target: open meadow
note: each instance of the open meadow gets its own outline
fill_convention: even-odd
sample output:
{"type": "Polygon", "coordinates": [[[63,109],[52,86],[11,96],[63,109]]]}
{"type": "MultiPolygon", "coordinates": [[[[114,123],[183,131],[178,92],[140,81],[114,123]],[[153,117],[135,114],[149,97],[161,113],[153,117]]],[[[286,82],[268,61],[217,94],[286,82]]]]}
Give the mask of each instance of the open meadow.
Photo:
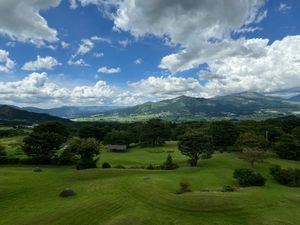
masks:
{"type": "Polygon", "coordinates": [[[269,166],[274,163],[278,164],[285,168],[289,167],[300,168],[299,162],[283,160],[275,158],[268,158],[262,163],[255,165],[255,169],[267,178],[266,186],[260,187],[239,188],[234,192],[221,192],[223,185],[239,186],[232,177],[233,169],[241,167],[249,167],[249,163],[239,159],[235,153],[217,153],[210,159],[200,161],[198,167],[194,168],[188,166],[186,157],[181,155],[177,149],[176,142],[169,142],[163,147],[147,148],[133,147],[126,153],[102,152],[99,162],[99,166],[104,162],[109,162],[112,166],[123,165],[127,169],[101,169],[75,170],[73,166],[66,167],[42,166],[43,172],[39,173],[33,173],[34,166],[18,166],[8,165],[0,167],[0,225],[29,225],[33,224],[52,225],[130,225],[134,224],[159,225],[233,225],[237,224],[250,225],[295,225],[300,224],[300,189],[283,186],[275,182],[269,174],[269,166]],[[163,163],[168,153],[172,152],[173,160],[181,166],[177,170],[158,170],[134,169],[131,167],[163,163]],[[175,194],[182,179],[190,182],[192,191],[184,194],[175,194]],[[70,187],[78,194],[70,198],[59,198],[59,194],[65,187],[70,187]]]}

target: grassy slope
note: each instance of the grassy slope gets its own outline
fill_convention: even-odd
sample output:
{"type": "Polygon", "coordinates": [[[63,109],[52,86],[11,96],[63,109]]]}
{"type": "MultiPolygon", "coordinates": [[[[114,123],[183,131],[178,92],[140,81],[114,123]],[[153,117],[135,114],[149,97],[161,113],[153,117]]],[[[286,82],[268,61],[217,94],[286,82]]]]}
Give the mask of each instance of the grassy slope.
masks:
{"type": "MultiPolygon", "coordinates": [[[[300,224],[300,193],[299,188],[288,188],[275,183],[268,174],[269,165],[276,162],[284,167],[300,167],[299,162],[270,159],[263,163],[256,166],[257,170],[264,174],[268,179],[266,186],[240,189],[233,193],[223,193],[219,191],[224,184],[237,185],[232,178],[233,169],[242,166],[248,166],[248,164],[236,158],[235,154],[216,154],[212,159],[201,161],[198,168],[183,167],[174,171],[166,171],[102,169],[97,169],[78,171],[69,167],[44,167],[44,173],[32,173],[32,166],[1,166],[0,171],[0,224],[19,225],[39,224],[48,225],[103,225],[137,225],[141,224],[152,225],[232,225],[236,224],[251,225],[295,225],[300,224]],[[179,182],[182,178],[190,180],[193,192],[180,195],[174,194],[179,182]],[[72,187],[78,194],[75,198],[61,199],[57,194],[66,187],[72,187]],[[203,192],[199,190],[209,188],[211,192],[203,192]],[[149,176],[150,180],[144,180],[144,176],[149,176]]],[[[163,149],[142,149],[136,148],[127,153],[115,153],[103,152],[100,163],[107,161],[113,164],[122,164],[126,166],[137,165],[147,165],[150,161],[154,164],[164,161],[166,154],[163,150],[175,149],[175,143],[170,143],[163,149]]],[[[174,155],[175,161],[184,166],[186,159],[176,151],[174,155]]]]}

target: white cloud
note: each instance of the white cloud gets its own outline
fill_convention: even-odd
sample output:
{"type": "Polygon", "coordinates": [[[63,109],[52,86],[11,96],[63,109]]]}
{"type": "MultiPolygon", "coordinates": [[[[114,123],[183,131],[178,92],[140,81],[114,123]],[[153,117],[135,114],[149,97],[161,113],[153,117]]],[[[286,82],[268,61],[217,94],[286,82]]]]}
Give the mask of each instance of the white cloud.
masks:
{"type": "Polygon", "coordinates": [[[97,52],[93,54],[94,57],[99,58],[103,57],[104,55],[105,54],[101,52],[97,52]]]}
{"type": "Polygon", "coordinates": [[[61,44],[62,48],[67,48],[71,45],[70,44],[64,41],[61,41],[61,44]]]}
{"type": "Polygon", "coordinates": [[[22,70],[32,71],[36,71],[44,69],[51,70],[55,67],[63,64],[60,63],[54,58],[50,56],[42,57],[41,56],[37,56],[37,60],[28,62],[23,65],[22,70]]]}
{"type": "Polygon", "coordinates": [[[6,43],[6,46],[9,47],[14,48],[16,44],[16,42],[12,41],[10,41],[6,43]]]}
{"type": "Polygon", "coordinates": [[[284,3],[280,3],[279,8],[278,6],[278,11],[284,13],[285,13],[292,9],[292,7],[284,3]]]}
{"type": "Polygon", "coordinates": [[[87,53],[92,49],[94,48],[94,44],[91,40],[87,39],[82,39],[78,49],[76,55],[83,55],[87,53]]]}
{"type": "Polygon", "coordinates": [[[106,73],[108,74],[119,73],[121,72],[121,68],[118,67],[114,68],[109,68],[105,66],[98,69],[99,74],[100,73],[106,73]]]}
{"type": "Polygon", "coordinates": [[[9,58],[9,52],[8,52],[4,50],[0,49],[0,72],[9,72],[14,69],[15,65],[15,62],[9,58]]]}
{"type": "Polygon", "coordinates": [[[118,43],[125,48],[125,46],[126,48],[129,43],[129,40],[127,39],[123,39],[125,40],[119,40],[118,43]]]}
{"type": "Polygon", "coordinates": [[[96,36],[94,36],[88,39],[82,39],[78,49],[76,53],[73,57],[75,57],[79,55],[84,55],[91,51],[95,46],[95,44],[99,42],[106,43],[110,43],[112,42],[108,39],[102,37],[96,36]]]}
{"type": "Polygon", "coordinates": [[[72,9],[76,9],[78,7],[77,2],[76,0],[69,0],[71,10],[72,9]]]}
{"type": "Polygon", "coordinates": [[[104,81],[97,81],[96,85],[88,86],[76,86],[72,88],[65,88],[58,85],[50,81],[46,73],[36,73],[36,72],[29,75],[23,79],[18,81],[10,82],[0,82],[0,98],[1,102],[7,104],[30,105],[42,106],[45,107],[70,104],[87,104],[85,105],[94,104],[98,104],[110,100],[110,98],[114,93],[113,88],[104,81]]]}
{"type": "Polygon", "coordinates": [[[142,59],[140,58],[138,58],[134,61],[135,62],[133,63],[137,65],[142,63],[142,59]]]}
{"type": "Polygon", "coordinates": [[[12,0],[6,1],[2,0],[0,3],[0,33],[7,35],[14,40],[25,42],[29,41],[38,45],[42,45],[46,42],[54,42],[58,40],[57,35],[57,31],[54,29],[49,27],[46,20],[39,14],[39,11],[47,9],[50,7],[57,7],[61,0],[43,0],[45,1],[29,0],[24,1],[16,0],[12,0]]]}
{"type": "Polygon", "coordinates": [[[202,96],[211,96],[246,91],[271,92],[277,91],[283,89],[289,89],[299,87],[300,81],[300,36],[288,36],[281,40],[276,41],[269,45],[267,39],[255,39],[245,40],[242,47],[248,50],[248,54],[236,55],[228,55],[209,62],[209,71],[200,73],[200,78],[207,80],[207,81],[202,91],[202,96]]]}
{"type": "Polygon", "coordinates": [[[80,58],[81,59],[76,60],[72,58],[68,60],[68,64],[70,65],[85,66],[89,66],[89,64],[87,64],[84,60],[80,58]]]}
{"type": "Polygon", "coordinates": [[[159,77],[151,76],[146,79],[141,80],[133,83],[129,83],[129,87],[133,89],[133,93],[141,97],[146,98],[157,98],[161,99],[170,98],[176,97],[180,95],[184,95],[195,96],[199,94],[202,88],[198,80],[190,77],[189,78],[177,77],[173,76],[159,77]]]}

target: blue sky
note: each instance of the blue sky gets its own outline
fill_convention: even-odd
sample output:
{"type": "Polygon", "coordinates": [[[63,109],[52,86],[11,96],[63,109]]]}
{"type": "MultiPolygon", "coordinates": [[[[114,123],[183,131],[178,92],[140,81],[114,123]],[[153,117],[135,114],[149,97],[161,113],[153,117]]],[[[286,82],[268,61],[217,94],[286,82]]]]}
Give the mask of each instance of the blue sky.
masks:
{"type": "Polygon", "coordinates": [[[139,0],[58,0],[34,1],[0,0],[0,69],[0,103],[24,106],[52,107],[62,105],[132,105],[151,100],[156,101],[181,95],[188,95],[198,97],[210,97],[244,91],[270,92],[288,96],[296,94],[300,91],[300,46],[300,2],[295,0],[276,1],[250,0],[246,3],[231,0],[227,1],[223,0],[201,1],[157,0],[148,2],[139,0]]]}

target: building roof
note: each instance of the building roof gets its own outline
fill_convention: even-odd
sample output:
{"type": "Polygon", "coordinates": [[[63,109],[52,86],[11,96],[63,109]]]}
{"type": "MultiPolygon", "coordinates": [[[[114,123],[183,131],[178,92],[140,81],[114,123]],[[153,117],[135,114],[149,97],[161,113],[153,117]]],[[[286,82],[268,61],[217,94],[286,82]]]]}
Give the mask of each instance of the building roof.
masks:
{"type": "Polygon", "coordinates": [[[122,151],[123,150],[127,150],[127,149],[126,145],[108,145],[108,148],[111,150],[118,150],[122,151]]]}

